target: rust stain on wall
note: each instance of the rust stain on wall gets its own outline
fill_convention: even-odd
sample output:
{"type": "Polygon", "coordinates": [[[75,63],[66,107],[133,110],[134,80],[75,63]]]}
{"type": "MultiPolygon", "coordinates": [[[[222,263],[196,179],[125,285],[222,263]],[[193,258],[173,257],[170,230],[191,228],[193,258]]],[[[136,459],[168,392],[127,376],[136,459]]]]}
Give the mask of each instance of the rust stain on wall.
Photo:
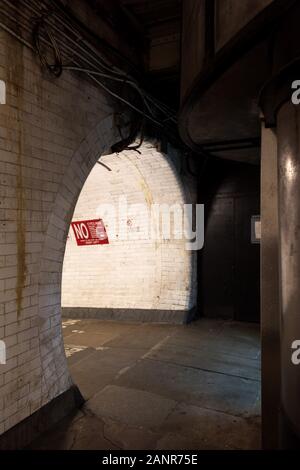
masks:
{"type": "Polygon", "coordinates": [[[25,285],[26,275],[27,270],[26,265],[26,234],[25,219],[24,215],[25,211],[25,198],[23,182],[22,159],[23,137],[21,126],[19,120],[19,139],[17,161],[16,195],[17,199],[17,280],[16,289],[17,315],[20,316],[22,307],[23,289],[25,285]]]}
{"type": "Polygon", "coordinates": [[[132,165],[135,169],[138,174],[139,178],[139,183],[142,191],[143,191],[146,203],[150,208],[153,203],[153,198],[152,193],[149,186],[146,181],[143,174],[140,169],[136,163],[126,156],[127,160],[129,160],[132,165]]]}
{"type": "Polygon", "coordinates": [[[26,265],[26,232],[25,209],[25,196],[23,170],[24,136],[22,116],[23,102],[24,65],[23,60],[23,49],[21,45],[16,45],[14,50],[15,52],[15,59],[12,65],[8,59],[9,81],[9,86],[13,87],[17,100],[17,116],[13,118],[18,134],[17,155],[16,162],[17,166],[16,181],[16,199],[17,203],[16,218],[17,265],[16,294],[16,305],[18,319],[21,315],[23,296],[23,291],[26,281],[27,268],[26,265]]]}
{"type": "Polygon", "coordinates": [[[150,189],[144,178],[142,176],[142,179],[140,181],[140,185],[142,190],[144,194],[145,200],[148,206],[150,207],[153,203],[153,197],[150,189]]]}

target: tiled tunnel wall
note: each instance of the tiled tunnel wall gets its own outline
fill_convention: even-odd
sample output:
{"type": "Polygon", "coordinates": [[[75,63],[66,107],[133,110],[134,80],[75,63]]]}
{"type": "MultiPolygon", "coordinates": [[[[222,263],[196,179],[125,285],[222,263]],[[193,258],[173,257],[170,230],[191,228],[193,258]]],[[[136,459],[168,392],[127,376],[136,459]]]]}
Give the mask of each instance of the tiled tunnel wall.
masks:
{"type": "Polygon", "coordinates": [[[130,319],[153,321],[183,322],[190,309],[195,306],[196,294],[196,253],[186,250],[186,238],[176,239],[174,231],[174,215],[170,219],[170,235],[168,239],[160,232],[151,237],[151,229],[162,223],[162,216],[158,216],[150,209],[163,204],[171,208],[177,206],[183,208],[184,203],[191,202],[175,163],[171,157],[159,151],[155,142],[145,142],[138,151],[125,151],[119,154],[103,156],[100,161],[102,165],[96,164],[86,182],[79,198],[73,218],[74,222],[101,218],[105,224],[110,244],[86,246],[77,246],[74,232],[70,230],[65,256],[63,274],[62,299],[63,312],[67,316],[130,319]],[[119,205],[126,201],[127,209],[119,205]],[[122,235],[125,226],[125,239],[122,235]]]}
{"type": "Polygon", "coordinates": [[[71,381],[67,368],[61,332],[61,275],[66,239],[70,222],[78,196],[87,177],[101,153],[109,151],[111,145],[120,140],[113,124],[113,107],[101,91],[80,77],[66,72],[58,80],[43,73],[36,56],[16,40],[1,30],[0,35],[0,79],[5,81],[7,90],[6,103],[0,106],[0,340],[4,341],[6,349],[6,364],[0,364],[0,435],[13,427],[69,388],[71,381]]]}
{"type": "MultiPolygon", "coordinates": [[[[66,72],[58,79],[46,74],[34,54],[2,30],[0,36],[0,80],[5,81],[7,90],[6,104],[0,105],[0,193],[1,197],[0,218],[0,340],[4,341],[6,349],[6,364],[0,364],[0,436],[70,389],[72,382],[68,371],[61,331],[61,278],[67,235],[78,197],[90,172],[101,155],[109,153],[112,145],[121,139],[114,123],[114,110],[119,111],[116,103],[112,104],[100,90],[77,75],[66,72]]],[[[172,261],[178,254],[177,244],[169,244],[170,252],[166,251],[168,244],[159,248],[159,266],[162,282],[168,271],[172,272],[172,261]]],[[[159,300],[161,307],[172,300],[176,307],[186,305],[187,299],[186,292],[182,297],[172,298],[171,281],[159,300]]],[[[160,167],[169,172],[173,193],[171,199],[180,193],[173,171],[161,157],[160,167]]],[[[142,285],[138,288],[151,303],[159,288],[152,279],[152,300],[142,285]]],[[[145,266],[151,256],[149,252],[144,258],[145,266]]],[[[123,154],[118,160],[123,161],[128,158],[123,154]]],[[[181,272],[178,261],[176,269],[181,272]]],[[[28,433],[23,428],[23,437],[28,433]]]]}

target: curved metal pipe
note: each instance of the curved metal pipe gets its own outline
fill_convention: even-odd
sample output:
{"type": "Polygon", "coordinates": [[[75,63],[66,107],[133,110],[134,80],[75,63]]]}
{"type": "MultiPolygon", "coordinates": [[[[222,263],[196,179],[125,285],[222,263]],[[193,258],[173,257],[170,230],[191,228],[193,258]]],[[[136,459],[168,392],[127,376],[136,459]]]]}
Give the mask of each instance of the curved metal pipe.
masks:
{"type": "Polygon", "coordinates": [[[279,219],[280,241],[280,266],[281,290],[281,395],[283,426],[282,447],[294,447],[300,445],[300,364],[293,363],[293,343],[300,339],[300,108],[288,102],[279,110],[277,123],[279,179],[279,219]]]}

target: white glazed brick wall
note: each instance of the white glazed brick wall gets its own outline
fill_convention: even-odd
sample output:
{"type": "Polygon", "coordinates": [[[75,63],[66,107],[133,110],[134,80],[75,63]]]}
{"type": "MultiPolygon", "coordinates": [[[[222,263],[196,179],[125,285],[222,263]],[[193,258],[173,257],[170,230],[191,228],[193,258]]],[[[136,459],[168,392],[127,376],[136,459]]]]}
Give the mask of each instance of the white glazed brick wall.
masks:
{"type": "MultiPolygon", "coordinates": [[[[71,381],[67,367],[61,331],[61,287],[62,269],[67,235],[78,197],[90,172],[101,154],[107,154],[112,144],[120,139],[115,125],[112,105],[101,91],[78,76],[65,72],[59,79],[49,78],[43,74],[36,57],[13,38],[0,30],[0,79],[7,83],[7,104],[0,106],[0,340],[4,340],[7,348],[7,364],[0,366],[0,434],[11,428],[70,387],[71,381]]],[[[159,246],[157,259],[151,259],[150,250],[141,265],[141,280],[143,267],[148,270],[152,293],[147,299],[152,307],[154,293],[162,292],[158,301],[161,308],[173,301],[174,308],[187,306],[186,288],[189,284],[180,282],[181,296],[173,297],[178,280],[173,271],[174,262],[183,249],[173,243],[159,246]],[[156,269],[162,278],[158,284],[153,275],[156,269]]],[[[178,188],[168,167],[160,154],[157,167],[169,172],[168,181],[158,172],[153,180],[150,163],[145,166],[144,178],[156,197],[164,197],[168,203],[171,197],[178,195],[178,188]],[[174,196],[168,195],[165,189],[169,183],[173,184],[174,196]],[[157,180],[162,188],[159,196],[157,180]]],[[[177,272],[186,270],[192,272],[187,256],[176,265],[177,272]]],[[[135,248],[131,247],[131,258],[134,259],[135,248]]],[[[147,295],[141,286],[138,293],[147,295]]],[[[118,193],[121,185],[115,179],[118,193]]],[[[139,194],[136,189],[134,199],[139,194]]]]}
{"type": "Polygon", "coordinates": [[[147,218],[130,212],[130,204],[144,204],[149,211],[152,204],[182,205],[188,200],[180,177],[170,157],[157,150],[155,143],[147,142],[140,149],[140,154],[134,151],[125,151],[117,155],[102,156],[100,161],[112,170],[110,171],[97,163],[88,178],[80,195],[73,217],[75,221],[103,218],[110,239],[110,219],[101,209],[101,205],[110,204],[118,214],[119,197],[126,196],[129,209],[125,223],[129,234],[135,234],[137,240],[111,239],[109,245],[77,246],[72,229],[69,235],[64,262],[62,292],[62,307],[115,308],[173,310],[183,310],[189,310],[195,304],[195,254],[185,249],[186,239],[176,240],[172,233],[170,240],[150,239],[146,236],[147,218]]]}
{"type": "Polygon", "coordinates": [[[79,77],[66,73],[59,79],[45,77],[35,56],[10,36],[0,30],[0,80],[6,81],[7,93],[7,104],[0,106],[0,340],[4,340],[7,348],[7,364],[0,366],[0,434],[6,431],[68,388],[71,383],[67,367],[61,332],[61,312],[60,285],[66,235],[79,193],[90,171],[101,153],[106,152],[120,137],[114,134],[112,108],[107,99],[99,90],[79,77]]]}

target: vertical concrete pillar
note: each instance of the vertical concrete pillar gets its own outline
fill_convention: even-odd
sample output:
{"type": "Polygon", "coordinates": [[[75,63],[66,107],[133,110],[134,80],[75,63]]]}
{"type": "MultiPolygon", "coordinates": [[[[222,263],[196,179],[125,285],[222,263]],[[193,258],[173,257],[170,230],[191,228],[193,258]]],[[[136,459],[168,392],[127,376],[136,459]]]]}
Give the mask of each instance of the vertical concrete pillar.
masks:
{"type": "Polygon", "coordinates": [[[281,447],[286,448],[300,448],[300,365],[292,364],[293,342],[300,339],[300,108],[289,101],[281,107],[277,115],[278,156],[279,180],[279,214],[280,236],[280,260],[281,294],[281,392],[282,396],[281,401],[281,447]]]}
{"type": "Polygon", "coordinates": [[[278,187],[277,164],[277,138],[275,132],[271,129],[266,129],[263,123],[262,130],[261,163],[261,336],[262,358],[262,448],[267,449],[277,449],[279,445],[279,419],[280,397],[280,324],[279,301],[279,267],[278,212],[278,187]]]}

